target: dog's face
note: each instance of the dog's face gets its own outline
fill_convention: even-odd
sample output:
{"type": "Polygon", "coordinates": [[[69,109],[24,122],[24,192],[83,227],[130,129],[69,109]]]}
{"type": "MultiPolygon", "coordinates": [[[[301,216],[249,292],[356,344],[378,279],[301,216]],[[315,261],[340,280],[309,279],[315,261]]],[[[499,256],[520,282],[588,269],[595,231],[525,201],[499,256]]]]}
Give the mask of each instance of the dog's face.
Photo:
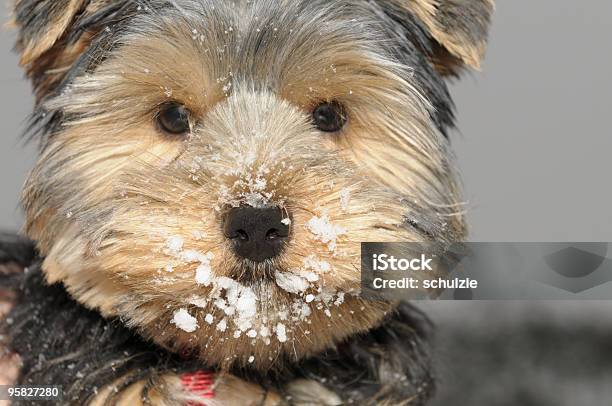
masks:
{"type": "Polygon", "coordinates": [[[50,282],[62,281],[77,300],[110,316],[118,316],[145,336],[171,349],[192,351],[208,363],[228,366],[235,363],[265,368],[285,357],[300,358],[315,353],[380,322],[394,304],[360,300],[360,241],[456,240],[464,236],[463,219],[445,131],[452,122],[451,104],[442,76],[457,73],[464,65],[477,66],[483,53],[485,32],[492,6],[488,0],[439,2],[424,0],[293,1],[275,0],[234,1],[197,0],[155,1],[19,1],[16,9],[23,63],[37,90],[39,109],[35,118],[43,133],[43,150],[23,192],[28,231],[46,258],[43,267],[50,282]]]}

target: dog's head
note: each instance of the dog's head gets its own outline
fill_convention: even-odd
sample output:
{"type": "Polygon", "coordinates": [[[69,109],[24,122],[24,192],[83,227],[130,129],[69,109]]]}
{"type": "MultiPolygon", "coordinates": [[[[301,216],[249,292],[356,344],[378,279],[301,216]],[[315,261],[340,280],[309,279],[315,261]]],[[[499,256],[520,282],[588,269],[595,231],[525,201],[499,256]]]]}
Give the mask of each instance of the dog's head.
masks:
{"type": "Polygon", "coordinates": [[[14,20],[20,31],[17,48],[38,99],[32,126],[41,139],[42,153],[26,184],[23,196],[29,236],[36,240],[45,259],[43,267],[50,282],[61,281],[78,301],[109,316],[118,316],[142,334],[173,350],[190,350],[213,365],[249,364],[264,368],[285,357],[300,358],[320,351],[352,334],[373,328],[394,305],[359,299],[360,241],[461,240],[465,231],[446,131],[452,124],[452,106],[443,77],[480,65],[492,6],[491,0],[356,0],[260,0],[242,1],[198,0],[18,0],[14,20]]]}

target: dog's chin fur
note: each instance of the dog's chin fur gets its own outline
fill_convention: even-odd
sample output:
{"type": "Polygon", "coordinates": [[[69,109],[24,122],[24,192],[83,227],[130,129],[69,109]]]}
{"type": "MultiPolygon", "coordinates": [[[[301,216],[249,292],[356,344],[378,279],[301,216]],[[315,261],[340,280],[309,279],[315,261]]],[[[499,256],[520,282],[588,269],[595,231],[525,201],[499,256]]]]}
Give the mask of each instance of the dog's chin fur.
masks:
{"type": "Polygon", "coordinates": [[[225,2],[212,0],[146,1],[146,6],[130,1],[19,1],[16,7],[16,24],[20,29],[18,48],[38,98],[32,129],[41,135],[42,153],[27,182],[23,194],[28,236],[35,240],[44,259],[42,266],[48,283],[61,282],[77,301],[109,318],[116,317],[145,337],[175,352],[191,353],[206,364],[226,369],[244,365],[265,371],[310,357],[353,336],[377,328],[399,304],[360,299],[360,241],[456,241],[465,237],[463,208],[447,136],[453,121],[452,104],[443,78],[469,66],[477,68],[482,57],[492,4],[489,0],[436,2],[426,0],[294,1],[275,0],[225,2]],[[280,255],[259,265],[238,258],[221,230],[225,213],[239,205],[280,207],[290,223],[290,238],[280,255]],[[170,101],[184,105],[191,113],[191,130],[183,136],[169,136],[155,124],[161,106],[170,101]],[[333,101],[345,106],[348,122],[341,131],[332,134],[321,132],[311,122],[312,111],[319,103],[333,101]]]}

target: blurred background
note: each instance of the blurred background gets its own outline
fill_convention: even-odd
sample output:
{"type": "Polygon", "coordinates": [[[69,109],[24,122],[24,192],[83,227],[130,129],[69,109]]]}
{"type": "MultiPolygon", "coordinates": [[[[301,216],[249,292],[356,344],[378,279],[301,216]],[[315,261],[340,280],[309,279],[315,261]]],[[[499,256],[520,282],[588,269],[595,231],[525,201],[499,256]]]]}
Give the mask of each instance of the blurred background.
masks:
{"type": "MultiPolygon", "coordinates": [[[[515,0],[498,1],[491,32],[487,58],[481,73],[474,73],[451,87],[457,108],[460,133],[453,138],[469,204],[468,217],[472,241],[612,241],[612,189],[610,185],[612,140],[608,117],[612,92],[612,54],[608,40],[612,29],[612,2],[559,0],[553,2],[515,0]]],[[[479,302],[428,302],[420,306],[437,324],[435,348],[439,389],[433,405],[524,406],[600,406],[612,403],[612,301],[479,302]]]]}
{"type": "MultiPolygon", "coordinates": [[[[482,72],[468,75],[450,87],[457,105],[459,131],[452,138],[464,181],[472,241],[612,241],[612,194],[609,177],[612,172],[612,133],[609,127],[612,61],[609,38],[612,30],[612,2],[560,0],[554,2],[516,0],[498,2],[490,39],[488,55],[482,72]]],[[[435,347],[439,391],[433,405],[542,405],[547,406],[612,405],[612,303],[600,301],[479,302],[418,303],[437,325],[435,347]]],[[[17,66],[17,58],[11,51],[15,35],[5,30],[0,33],[0,163],[1,167],[0,230],[19,230],[23,220],[17,203],[21,185],[35,158],[35,144],[25,145],[19,137],[33,102],[29,88],[17,66]]]]}

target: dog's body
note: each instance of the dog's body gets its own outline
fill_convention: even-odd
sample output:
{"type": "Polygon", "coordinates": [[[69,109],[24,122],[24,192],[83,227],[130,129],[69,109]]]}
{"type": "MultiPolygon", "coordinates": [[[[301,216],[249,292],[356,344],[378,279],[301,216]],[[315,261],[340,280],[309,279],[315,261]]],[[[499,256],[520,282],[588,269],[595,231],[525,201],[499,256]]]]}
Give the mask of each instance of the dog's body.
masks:
{"type": "Polygon", "coordinates": [[[20,31],[18,48],[38,99],[31,131],[40,135],[42,154],[23,191],[28,236],[36,241],[40,256],[20,280],[21,294],[9,320],[10,345],[24,360],[20,381],[35,383],[63,382],[70,402],[134,401],[133,396],[159,404],[205,400],[180,384],[184,372],[205,368],[219,373],[213,402],[228,403],[237,394],[250,402],[319,404],[392,402],[421,403],[431,391],[430,376],[420,343],[424,334],[415,312],[404,304],[363,300],[359,295],[359,242],[364,241],[451,241],[463,239],[465,230],[446,132],[453,122],[452,105],[443,77],[458,74],[464,66],[479,67],[493,4],[488,0],[438,2],[426,0],[289,1],[271,0],[225,2],[215,0],[153,1],[19,0],[14,20],[20,31]],[[79,334],[67,335],[72,323],[79,334]]]}
{"type": "MultiPolygon", "coordinates": [[[[108,402],[131,405],[134,399],[124,395],[126,388],[146,383],[142,388],[145,399],[162,396],[167,404],[180,403],[182,393],[172,393],[172,388],[165,387],[169,375],[178,376],[203,368],[201,362],[188,355],[175,355],[139,338],[133,331],[125,328],[119,319],[103,319],[98,313],[88,310],[69,297],[61,285],[46,286],[37,264],[33,264],[19,284],[22,295],[10,317],[9,334],[13,350],[22,356],[20,384],[39,385],[61,385],[64,391],[63,402],[71,404],[83,404],[98,397],[106,399],[107,393],[102,392],[105,387],[113,387],[108,402]],[[128,378],[115,384],[119,376],[128,378]]],[[[418,311],[404,304],[394,316],[370,334],[349,341],[336,351],[329,351],[299,363],[286,364],[285,368],[268,375],[245,369],[237,368],[230,371],[232,381],[237,377],[242,380],[231,384],[232,396],[225,395],[230,401],[219,404],[262,404],[268,390],[295,397],[294,404],[334,404],[337,399],[349,399],[356,404],[369,404],[381,399],[409,400],[411,405],[424,403],[433,392],[434,386],[429,363],[427,342],[430,327],[428,322],[418,311]],[[324,387],[334,392],[331,396],[321,386],[305,383],[304,378],[317,382],[324,382],[324,387]],[[254,382],[261,386],[261,390],[248,387],[243,382],[254,382]],[[286,387],[293,382],[304,385],[303,392],[298,386],[286,387]],[[401,377],[393,375],[401,372],[401,377]]],[[[219,385],[225,385],[226,377],[219,374],[219,385]]]]}

